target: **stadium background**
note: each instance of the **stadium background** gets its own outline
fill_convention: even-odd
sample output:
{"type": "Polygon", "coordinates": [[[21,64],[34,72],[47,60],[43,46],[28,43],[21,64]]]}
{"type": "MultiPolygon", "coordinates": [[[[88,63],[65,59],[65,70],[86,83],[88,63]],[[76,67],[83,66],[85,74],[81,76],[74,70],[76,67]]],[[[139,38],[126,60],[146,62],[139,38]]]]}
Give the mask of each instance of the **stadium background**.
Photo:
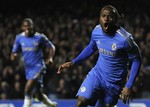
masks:
{"type": "MultiPolygon", "coordinates": [[[[70,69],[65,71],[59,75],[55,74],[59,65],[74,58],[88,43],[90,39],[91,32],[92,30],[98,22],[99,14],[100,10],[104,5],[109,4],[113,5],[118,9],[120,14],[125,14],[124,26],[128,31],[132,33],[136,42],[139,46],[142,54],[143,60],[140,72],[140,76],[144,78],[144,82],[142,87],[138,90],[138,94],[134,98],[143,99],[150,99],[150,83],[149,85],[150,77],[150,29],[150,4],[148,0],[138,0],[134,1],[128,0],[74,0],[22,0],[1,0],[0,3],[0,97],[1,101],[19,99],[23,99],[23,94],[25,82],[23,63],[22,62],[21,57],[16,60],[18,61],[12,62],[10,60],[10,55],[12,47],[16,34],[20,32],[20,26],[21,22],[24,18],[28,17],[33,19],[35,23],[35,27],[37,31],[46,34],[49,39],[53,42],[56,47],[56,53],[54,59],[54,63],[50,66],[47,67],[47,73],[44,79],[45,83],[45,93],[49,95],[53,99],[75,99],[75,96],[78,89],[85,76],[95,63],[97,58],[97,52],[91,57],[87,60],[70,69]]],[[[44,51],[47,52],[47,50],[44,51]]]]}

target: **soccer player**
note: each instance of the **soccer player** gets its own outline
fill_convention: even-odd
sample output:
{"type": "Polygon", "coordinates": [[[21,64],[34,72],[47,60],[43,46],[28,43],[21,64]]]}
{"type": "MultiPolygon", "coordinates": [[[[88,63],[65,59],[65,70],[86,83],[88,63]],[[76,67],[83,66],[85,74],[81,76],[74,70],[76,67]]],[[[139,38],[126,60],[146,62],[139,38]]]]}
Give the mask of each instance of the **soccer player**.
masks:
{"type": "Polygon", "coordinates": [[[76,58],[69,62],[67,62],[59,66],[57,73],[62,73],[63,69],[68,68],[86,59],[91,56],[94,52],[98,50],[99,54],[99,57],[96,64],[91,70],[86,77],[81,86],[77,94],[78,98],[77,102],[76,107],[86,107],[89,105],[97,107],[112,107],[117,104],[120,93],[121,93],[121,97],[124,103],[128,103],[131,100],[132,96],[132,87],[137,76],[140,68],[141,62],[141,57],[138,46],[137,45],[134,41],[131,34],[124,29],[120,24],[120,16],[116,8],[110,5],[106,5],[101,9],[100,14],[100,19],[99,17],[100,24],[99,24],[93,29],[90,42],[85,48],[76,58]],[[132,64],[129,78],[127,82],[125,83],[127,76],[128,73],[127,68],[127,64],[129,60],[130,60],[132,64]]]}
{"type": "Polygon", "coordinates": [[[17,35],[14,43],[13,50],[12,48],[11,60],[15,60],[16,57],[18,52],[21,51],[23,57],[25,68],[25,73],[27,81],[25,87],[25,95],[23,107],[31,107],[32,103],[32,99],[34,95],[39,101],[41,101],[48,106],[55,107],[57,107],[57,103],[52,101],[44,94],[42,90],[43,86],[43,77],[46,72],[46,65],[50,64],[53,62],[53,58],[55,51],[55,46],[51,43],[53,42],[49,41],[47,37],[41,33],[35,32],[34,25],[32,19],[28,18],[27,18],[23,20],[21,28],[22,28],[23,32],[17,35]],[[45,62],[42,56],[43,54],[43,48],[45,47],[49,48],[49,53],[48,57],[45,62]]]}

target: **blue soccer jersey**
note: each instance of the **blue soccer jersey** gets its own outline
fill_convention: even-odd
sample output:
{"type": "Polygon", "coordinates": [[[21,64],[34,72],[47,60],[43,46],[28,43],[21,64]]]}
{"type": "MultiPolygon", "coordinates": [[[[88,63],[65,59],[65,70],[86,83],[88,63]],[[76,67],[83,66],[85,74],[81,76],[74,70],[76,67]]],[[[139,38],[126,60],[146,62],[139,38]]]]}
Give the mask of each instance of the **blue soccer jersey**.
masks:
{"type": "Polygon", "coordinates": [[[43,47],[46,47],[51,48],[52,44],[53,45],[48,39],[45,35],[41,34],[36,32],[33,36],[29,37],[25,36],[25,33],[23,32],[19,34],[16,37],[12,51],[14,53],[18,53],[16,52],[21,51],[23,58],[25,66],[26,72],[26,77],[27,75],[29,76],[25,78],[29,79],[34,78],[34,77],[36,74],[36,72],[40,72],[44,67],[45,69],[45,64],[43,59],[43,55],[42,51],[43,47]]]}
{"type": "MultiPolygon", "coordinates": [[[[88,46],[83,50],[79,56],[72,61],[72,62],[77,63],[89,57],[90,56],[97,50],[99,51],[99,57],[95,66],[98,70],[96,71],[97,75],[101,75],[106,82],[117,84],[121,84],[123,81],[123,79],[126,79],[127,71],[127,67],[128,59],[132,60],[130,61],[140,60],[140,55],[139,50],[137,45],[133,40],[132,35],[129,33],[124,29],[122,27],[118,30],[117,31],[115,35],[113,36],[108,35],[103,32],[101,26],[99,25],[97,25],[94,29],[92,33],[91,40],[88,46]]],[[[132,85],[132,83],[128,85],[130,85],[129,87],[133,86],[132,85]]]]}
{"type": "Polygon", "coordinates": [[[96,67],[100,69],[98,73],[99,74],[103,76],[103,79],[107,82],[117,84],[121,84],[124,80],[122,79],[126,79],[127,71],[127,67],[128,59],[133,60],[131,61],[137,60],[141,59],[140,58],[139,50],[130,33],[129,33],[122,28],[121,28],[116,32],[115,36],[111,36],[104,34],[100,26],[98,25],[94,30],[92,36],[92,40],[97,47],[100,55],[97,62],[96,67]]]}

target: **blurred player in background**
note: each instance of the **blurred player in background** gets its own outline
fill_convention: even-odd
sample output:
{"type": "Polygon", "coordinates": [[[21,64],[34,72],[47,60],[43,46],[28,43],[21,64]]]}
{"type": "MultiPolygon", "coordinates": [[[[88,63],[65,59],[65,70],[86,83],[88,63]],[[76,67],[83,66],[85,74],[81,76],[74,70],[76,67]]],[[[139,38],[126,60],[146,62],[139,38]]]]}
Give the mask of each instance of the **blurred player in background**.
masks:
{"type": "Polygon", "coordinates": [[[120,22],[120,16],[116,8],[110,5],[106,5],[101,9],[100,14],[100,19],[99,17],[100,24],[96,26],[92,32],[91,39],[90,43],[85,47],[85,48],[76,58],[69,62],[67,62],[59,66],[57,73],[60,74],[63,69],[68,68],[86,59],[91,56],[94,52],[98,50],[99,54],[99,56],[98,60],[96,64],[91,70],[86,77],[81,86],[77,94],[78,98],[77,102],[76,107],[86,107],[89,105],[97,107],[112,107],[117,104],[120,93],[121,93],[121,97],[124,103],[129,103],[129,102],[132,98],[132,87],[137,76],[140,68],[141,62],[141,57],[138,46],[137,45],[134,41],[131,34],[127,32],[124,28],[121,27],[120,22]],[[129,60],[130,60],[132,64],[129,78],[127,82],[126,81],[127,76],[128,72],[127,68],[127,64],[129,60]]]}
{"type": "Polygon", "coordinates": [[[14,43],[13,50],[12,48],[11,60],[15,60],[16,57],[18,52],[21,51],[23,57],[25,68],[25,73],[27,81],[25,87],[25,97],[23,107],[31,107],[32,103],[32,99],[34,95],[38,100],[42,102],[48,106],[57,107],[57,103],[52,101],[44,94],[42,89],[43,87],[43,77],[46,72],[46,65],[51,64],[52,64],[55,51],[55,46],[50,42],[46,36],[37,32],[35,32],[34,27],[33,21],[29,18],[25,18],[22,23],[22,27],[21,27],[23,32],[17,35],[14,43]],[[49,48],[49,55],[45,62],[44,63],[43,54],[43,48],[45,47],[49,48]]]}

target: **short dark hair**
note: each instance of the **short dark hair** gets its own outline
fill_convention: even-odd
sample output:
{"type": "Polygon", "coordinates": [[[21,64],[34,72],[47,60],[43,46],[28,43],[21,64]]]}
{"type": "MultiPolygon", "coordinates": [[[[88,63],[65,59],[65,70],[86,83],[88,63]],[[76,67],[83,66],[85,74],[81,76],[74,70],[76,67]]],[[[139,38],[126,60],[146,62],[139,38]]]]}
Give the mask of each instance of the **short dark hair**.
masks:
{"type": "Polygon", "coordinates": [[[22,21],[25,22],[29,23],[32,28],[33,28],[34,22],[33,24],[33,20],[29,18],[26,18],[22,21]]]}

